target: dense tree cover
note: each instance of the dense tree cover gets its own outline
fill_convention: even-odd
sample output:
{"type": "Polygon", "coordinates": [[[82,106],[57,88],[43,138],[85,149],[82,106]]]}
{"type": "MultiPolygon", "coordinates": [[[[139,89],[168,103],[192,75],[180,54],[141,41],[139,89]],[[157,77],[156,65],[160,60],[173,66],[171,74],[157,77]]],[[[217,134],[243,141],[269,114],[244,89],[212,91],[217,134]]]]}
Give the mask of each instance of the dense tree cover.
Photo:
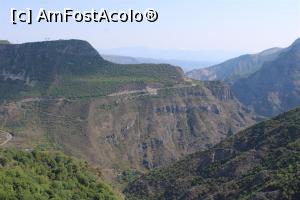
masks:
{"type": "Polygon", "coordinates": [[[67,199],[78,200],[88,199],[97,200],[114,200],[118,199],[113,193],[111,189],[99,179],[99,175],[96,170],[91,169],[84,163],[66,156],[61,153],[55,153],[39,151],[27,152],[11,150],[0,150],[0,200],[45,200],[49,199],[54,200],[69,200],[67,199]]]}

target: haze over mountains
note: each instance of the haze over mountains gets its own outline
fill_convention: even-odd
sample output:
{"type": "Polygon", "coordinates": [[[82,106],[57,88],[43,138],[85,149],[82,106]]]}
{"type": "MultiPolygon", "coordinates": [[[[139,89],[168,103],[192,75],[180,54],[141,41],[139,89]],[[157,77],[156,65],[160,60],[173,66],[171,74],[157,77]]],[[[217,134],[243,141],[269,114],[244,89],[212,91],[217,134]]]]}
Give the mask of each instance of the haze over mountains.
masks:
{"type": "Polygon", "coordinates": [[[208,68],[192,71],[187,73],[188,76],[200,80],[221,80],[229,83],[236,97],[245,105],[254,110],[257,114],[269,117],[274,116],[280,113],[296,107],[300,104],[299,94],[299,86],[298,82],[300,77],[299,74],[300,67],[299,65],[300,61],[299,56],[300,43],[298,38],[290,47],[280,49],[282,48],[273,48],[254,55],[245,55],[208,68]]]}
{"type": "Polygon", "coordinates": [[[281,48],[273,48],[264,51],[257,54],[249,54],[240,56],[210,67],[202,69],[197,69],[187,72],[187,76],[199,80],[228,80],[226,81],[237,79],[248,75],[255,72],[261,68],[264,63],[274,60],[278,56],[282,50],[281,48]]]}
{"type": "Polygon", "coordinates": [[[115,55],[111,55],[101,54],[101,55],[104,59],[114,63],[123,64],[141,64],[145,63],[160,64],[170,64],[176,66],[180,66],[185,72],[189,71],[193,69],[197,69],[212,65],[216,63],[217,62],[209,61],[196,61],[190,60],[162,59],[156,59],[137,57],[121,56],[115,55]]]}
{"type": "Polygon", "coordinates": [[[160,48],[140,47],[126,47],[122,48],[104,49],[99,49],[99,52],[104,55],[116,55],[120,56],[131,57],[143,60],[145,57],[148,64],[148,58],[159,61],[159,62],[164,61],[164,64],[167,60],[167,63],[181,66],[185,71],[206,67],[223,61],[241,54],[243,52],[235,51],[211,50],[199,50],[177,49],[164,49],[160,48]]]}
{"type": "Polygon", "coordinates": [[[119,55],[135,57],[153,58],[168,59],[172,59],[185,58],[185,60],[206,60],[210,60],[219,62],[235,56],[236,55],[243,53],[239,51],[235,51],[213,50],[200,50],[178,49],[165,49],[161,48],[141,47],[120,47],[122,48],[102,49],[100,47],[99,51],[103,54],[114,55],[119,55]]]}

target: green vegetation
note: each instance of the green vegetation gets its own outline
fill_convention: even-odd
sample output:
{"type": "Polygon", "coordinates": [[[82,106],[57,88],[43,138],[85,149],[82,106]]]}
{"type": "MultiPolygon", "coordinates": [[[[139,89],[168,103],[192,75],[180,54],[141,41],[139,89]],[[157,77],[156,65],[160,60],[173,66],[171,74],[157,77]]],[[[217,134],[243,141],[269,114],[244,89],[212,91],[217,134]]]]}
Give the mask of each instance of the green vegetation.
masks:
{"type": "MultiPolygon", "coordinates": [[[[29,92],[29,87],[25,85],[24,84],[22,81],[13,81],[9,79],[4,81],[5,80],[1,80],[1,75],[0,78],[0,93],[1,95],[0,100],[9,99],[11,99],[20,95],[20,92],[29,92]]],[[[25,94],[24,96],[26,96],[25,94]]]]}
{"type": "Polygon", "coordinates": [[[20,199],[25,200],[45,200],[49,199],[56,200],[76,200],[90,199],[109,200],[116,200],[118,199],[113,193],[110,187],[103,183],[100,179],[97,171],[89,168],[86,163],[81,162],[68,157],[60,153],[53,153],[41,151],[25,152],[10,150],[0,150],[0,200],[16,200],[20,199]]]}
{"type": "Polygon", "coordinates": [[[125,191],[129,199],[205,199],[209,197],[216,199],[291,199],[295,200],[300,198],[300,112],[300,108],[298,108],[275,118],[258,124],[225,140],[208,151],[195,153],[180,161],[168,167],[160,169],[154,170],[129,184],[125,191]]]}
{"type": "Polygon", "coordinates": [[[170,86],[183,81],[183,74],[181,70],[170,65],[163,64],[153,65],[155,64],[122,65],[111,63],[102,59],[96,50],[88,43],[84,41],[76,40],[65,41],[65,40],[56,41],[29,43],[18,45],[9,45],[10,51],[6,48],[0,48],[0,71],[5,72],[2,78],[0,74],[0,100],[20,98],[36,96],[44,96],[74,98],[83,99],[94,97],[105,96],[123,89],[133,89],[144,88],[148,84],[155,84],[158,86],[170,86]],[[8,66],[15,65],[13,70],[8,66]]]}
{"type": "Polygon", "coordinates": [[[101,110],[110,111],[117,105],[111,104],[100,104],[102,105],[98,105],[97,108],[97,109],[101,110]]]}
{"type": "Polygon", "coordinates": [[[143,88],[147,84],[159,84],[162,86],[171,86],[175,84],[179,81],[180,76],[176,68],[168,65],[152,65],[148,64],[138,65],[119,65],[110,63],[106,63],[101,67],[94,73],[83,75],[65,75],[61,76],[61,84],[54,84],[50,87],[48,91],[48,95],[53,96],[63,96],[69,98],[81,98],[94,97],[105,96],[112,93],[116,92],[122,88],[132,89],[143,88]]]}
{"type": "Polygon", "coordinates": [[[125,170],[127,171],[123,171],[118,177],[118,182],[122,184],[126,184],[130,182],[132,182],[139,178],[143,173],[139,171],[135,170],[125,170]]]}
{"type": "Polygon", "coordinates": [[[3,44],[10,44],[10,42],[6,40],[0,40],[0,45],[3,44]]]}
{"type": "Polygon", "coordinates": [[[148,84],[155,84],[167,87],[178,83],[180,77],[178,72],[175,67],[164,65],[118,65],[110,63],[106,63],[104,67],[99,66],[98,72],[92,71],[89,73],[80,75],[74,74],[62,74],[56,77],[59,81],[53,83],[49,80],[49,77],[37,83],[38,85],[31,87],[25,84],[21,81],[13,81],[9,80],[5,81],[1,81],[0,94],[3,94],[2,99],[9,99],[25,97],[38,96],[64,97],[69,98],[83,99],[93,97],[105,96],[123,89],[132,89],[143,88],[148,84]]]}

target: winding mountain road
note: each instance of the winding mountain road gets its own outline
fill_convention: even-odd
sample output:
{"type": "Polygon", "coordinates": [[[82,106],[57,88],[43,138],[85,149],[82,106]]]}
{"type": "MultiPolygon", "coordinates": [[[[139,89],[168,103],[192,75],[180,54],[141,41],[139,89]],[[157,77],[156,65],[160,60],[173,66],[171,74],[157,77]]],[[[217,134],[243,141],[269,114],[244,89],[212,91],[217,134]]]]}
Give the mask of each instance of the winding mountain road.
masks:
{"type": "Polygon", "coordinates": [[[1,136],[4,135],[5,139],[4,141],[0,143],[0,146],[3,146],[9,142],[13,137],[10,133],[6,132],[7,131],[0,130],[0,134],[1,136]]]}
{"type": "Polygon", "coordinates": [[[157,95],[157,92],[162,90],[171,89],[175,89],[188,88],[196,86],[196,84],[192,84],[190,85],[183,85],[170,87],[158,88],[152,88],[148,87],[145,89],[137,90],[133,90],[129,91],[127,90],[110,94],[108,96],[112,97],[113,96],[118,96],[134,94],[141,93],[146,93],[139,96],[152,95],[157,95]]]}

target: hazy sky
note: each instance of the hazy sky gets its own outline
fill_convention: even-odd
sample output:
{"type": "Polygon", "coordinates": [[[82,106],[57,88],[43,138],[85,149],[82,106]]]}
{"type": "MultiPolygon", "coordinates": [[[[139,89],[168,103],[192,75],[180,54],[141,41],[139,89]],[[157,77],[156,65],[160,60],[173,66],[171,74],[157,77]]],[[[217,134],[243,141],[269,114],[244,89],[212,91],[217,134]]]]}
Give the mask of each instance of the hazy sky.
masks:
{"type": "Polygon", "coordinates": [[[46,38],[55,39],[65,39],[74,38],[87,40],[93,44],[96,48],[111,48],[141,46],[146,47],[170,49],[209,50],[218,50],[252,52],[256,52],[270,47],[277,46],[284,47],[288,45],[300,36],[300,0],[294,0],[185,0],[93,0],[0,0],[0,38],[9,40],[13,42],[41,41],[46,38]],[[126,10],[130,8],[136,9],[142,11],[147,8],[153,8],[157,10],[159,14],[159,20],[155,23],[128,23],[124,24],[120,23],[96,23],[82,24],[76,23],[49,24],[45,23],[41,24],[36,24],[29,26],[24,24],[12,25],[10,22],[10,9],[15,8],[19,9],[32,8],[36,13],[39,8],[44,8],[48,10],[58,10],[63,11],[64,7],[82,10],[99,9],[104,8],[115,10],[126,10]]]}

